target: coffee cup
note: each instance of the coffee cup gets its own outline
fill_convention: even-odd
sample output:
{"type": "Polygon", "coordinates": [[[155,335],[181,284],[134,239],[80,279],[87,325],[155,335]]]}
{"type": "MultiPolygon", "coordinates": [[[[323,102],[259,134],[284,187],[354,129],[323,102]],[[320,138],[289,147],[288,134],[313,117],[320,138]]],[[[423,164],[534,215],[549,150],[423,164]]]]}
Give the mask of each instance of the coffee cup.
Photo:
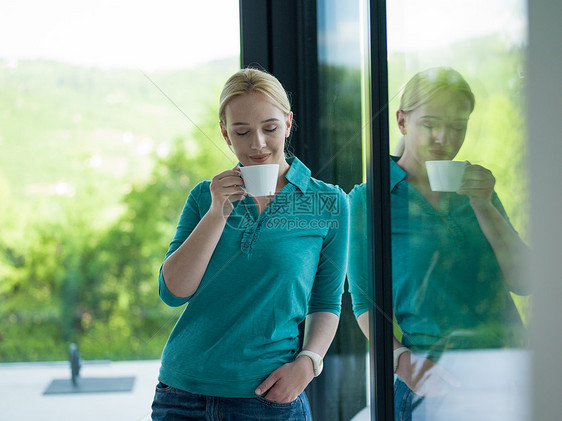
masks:
{"type": "Polygon", "coordinates": [[[459,190],[461,186],[464,173],[467,163],[464,161],[436,160],[425,162],[430,185],[432,191],[445,192],[455,192],[459,190]]]}
{"type": "Polygon", "coordinates": [[[262,165],[253,165],[240,167],[240,173],[244,183],[244,190],[250,195],[255,197],[262,196],[270,196],[275,195],[279,169],[279,164],[264,164],[262,165]]]}

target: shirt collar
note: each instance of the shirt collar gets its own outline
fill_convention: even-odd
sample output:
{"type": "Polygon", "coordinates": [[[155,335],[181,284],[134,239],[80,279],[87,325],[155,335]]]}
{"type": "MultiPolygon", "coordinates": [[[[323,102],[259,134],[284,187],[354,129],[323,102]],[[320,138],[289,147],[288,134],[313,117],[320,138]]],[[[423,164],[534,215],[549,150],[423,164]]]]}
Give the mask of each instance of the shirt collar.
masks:
{"type": "Polygon", "coordinates": [[[288,182],[294,185],[298,188],[304,193],[305,193],[308,187],[311,176],[311,171],[296,157],[291,157],[286,159],[290,166],[290,167],[285,177],[288,182]]]}
{"type": "Polygon", "coordinates": [[[407,173],[396,163],[401,157],[394,156],[390,156],[391,160],[390,161],[390,189],[391,191],[395,188],[397,184],[406,179],[407,173]]]}

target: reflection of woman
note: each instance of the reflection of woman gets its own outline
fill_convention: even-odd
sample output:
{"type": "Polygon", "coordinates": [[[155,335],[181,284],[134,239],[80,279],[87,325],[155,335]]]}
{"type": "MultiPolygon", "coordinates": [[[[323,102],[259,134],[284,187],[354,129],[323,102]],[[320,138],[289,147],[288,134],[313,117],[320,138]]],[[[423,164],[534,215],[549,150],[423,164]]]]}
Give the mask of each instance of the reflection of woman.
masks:
{"type": "Polygon", "coordinates": [[[234,74],[227,82],[222,92],[219,112],[222,135],[239,160],[239,165],[197,185],[190,193],[160,272],[159,289],[162,300],[170,306],[188,304],[170,336],[163,353],[158,385],[153,405],[153,419],[251,420],[271,419],[310,420],[309,405],[303,390],[322,367],[322,359],[334,336],[338,323],[347,258],[348,210],[346,197],[341,189],[311,178],[310,170],[296,158],[286,158],[284,152],[285,142],[291,131],[292,115],[287,94],[277,79],[261,70],[245,69],[234,74]],[[275,197],[253,197],[245,196],[238,167],[258,164],[280,164],[275,197]],[[306,318],[303,352],[299,353],[298,325],[306,318]]]}
{"type": "MultiPolygon", "coordinates": [[[[417,74],[405,86],[396,120],[402,135],[399,156],[390,158],[393,295],[394,315],[403,334],[401,341],[394,337],[396,383],[395,387],[396,417],[404,408],[398,394],[410,389],[422,396],[440,395],[448,380],[445,371],[436,376],[438,355],[447,349],[494,348],[520,345],[522,323],[509,292],[524,293],[525,288],[521,278],[521,256],[526,248],[512,227],[494,190],[495,179],[490,171],[479,165],[467,165],[460,190],[455,193],[434,192],[430,188],[424,162],[430,160],[453,160],[463,143],[470,114],[474,107],[474,97],[469,86],[458,72],[448,68],[434,68],[417,74]]],[[[352,226],[348,277],[356,316],[364,333],[368,336],[368,310],[365,225],[358,223],[366,216],[365,185],[356,187],[350,194],[352,226]]]]}

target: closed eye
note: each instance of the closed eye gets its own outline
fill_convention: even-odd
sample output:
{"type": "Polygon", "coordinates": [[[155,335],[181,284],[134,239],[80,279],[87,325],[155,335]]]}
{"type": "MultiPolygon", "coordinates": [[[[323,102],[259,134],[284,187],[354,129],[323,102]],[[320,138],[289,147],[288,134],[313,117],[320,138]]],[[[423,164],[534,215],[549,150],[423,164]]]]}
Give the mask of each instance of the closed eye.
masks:
{"type": "Polygon", "coordinates": [[[272,133],[276,131],[278,127],[276,125],[275,127],[268,129],[264,129],[265,132],[272,133]]]}
{"type": "Polygon", "coordinates": [[[244,131],[246,132],[234,132],[239,136],[243,136],[249,133],[249,131],[244,131]]]}

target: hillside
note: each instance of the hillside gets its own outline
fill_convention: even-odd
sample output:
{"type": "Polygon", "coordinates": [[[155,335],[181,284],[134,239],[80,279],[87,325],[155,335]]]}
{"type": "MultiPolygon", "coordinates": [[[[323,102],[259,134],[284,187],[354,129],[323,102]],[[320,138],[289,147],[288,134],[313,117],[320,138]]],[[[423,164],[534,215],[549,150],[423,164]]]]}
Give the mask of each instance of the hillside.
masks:
{"type": "MultiPolygon", "coordinates": [[[[50,195],[74,195],[78,190],[88,188],[96,190],[98,200],[116,201],[134,182],[148,175],[155,154],[164,154],[175,137],[190,138],[194,125],[183,113],[199,126],[208,125],[208,119],[217,119],[215,115],[221,86],[229,75],[237,69],[239,59],[233,58],[182,71],[152,73],[147,75],[135,70],[107,70],[80,67],[48,61],[0,62],[0,177],[8,187],[13,198],[19,201],[32,202],[50,195]],[[159,89],[163,91],[176,105],[172,104],[159,89]]],[[[220,141],[218,126],[217,131],[206,135],[220,141]]]]}

